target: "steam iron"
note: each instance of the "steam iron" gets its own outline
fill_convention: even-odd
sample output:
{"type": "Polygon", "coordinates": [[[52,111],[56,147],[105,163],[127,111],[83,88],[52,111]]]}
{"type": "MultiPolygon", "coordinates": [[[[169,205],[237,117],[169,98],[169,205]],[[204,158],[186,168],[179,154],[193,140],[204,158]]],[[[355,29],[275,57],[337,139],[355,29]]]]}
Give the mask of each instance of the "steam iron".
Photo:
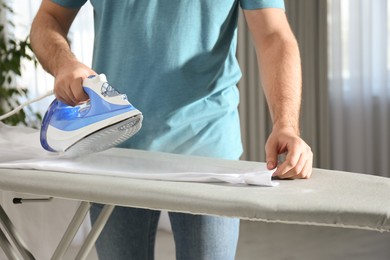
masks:
{"type": "Polygon", "coordinates": [[[89,101],[73,107],[63,103],[56,99],[51,103],[43,119],[40,135],[41,146],[48,151],[57,152],[63,152],[71,156],[100,151],[105,150],[121,143],[137,133],[141,127],[142,119],[142,113],[130,104],[125,94],[121,94],[108,84],[107,80],[104,74],[89,77],[83,80],[83,88],[89,97],[89,101]]]}

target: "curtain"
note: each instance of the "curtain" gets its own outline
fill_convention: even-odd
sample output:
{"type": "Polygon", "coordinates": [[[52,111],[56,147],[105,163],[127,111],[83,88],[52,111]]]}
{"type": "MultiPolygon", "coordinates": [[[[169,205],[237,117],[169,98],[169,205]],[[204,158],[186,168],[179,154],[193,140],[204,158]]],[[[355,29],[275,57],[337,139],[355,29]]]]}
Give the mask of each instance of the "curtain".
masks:
{"type": "MultiPolygon", "coordinates": [[[[302,137],[312,148],[314,155],[314,163],[315,167],[330,168],[329,126],[327,82],[327,31],[326,14],[327,10],[326,1],[298,0],[285,1],[286,5],[286,13],[293,31],[299,44],[302,63],[302,75],[303,85],[301,117],[300,124],[302,137]]],[[[255,52],[242,15],[239,22],[238,38],[239,37],[237,56],[243,73],[239,86],[241,97],[239,108],[242,126],[242,137],[244,148],[243,160],[265,161],[264,146],[272,127],[267,105],[261,88],[255,52]]]]}
{"type": "Polygon", "coordinates": [[[389,36],[390,25],[388,0],[329,0],[329,87],[331,124],[332,168],[342,170],[379,175],[390,177],[389,153],[390,149],[390,90],[389,71],[390,67],[389,36]]]}

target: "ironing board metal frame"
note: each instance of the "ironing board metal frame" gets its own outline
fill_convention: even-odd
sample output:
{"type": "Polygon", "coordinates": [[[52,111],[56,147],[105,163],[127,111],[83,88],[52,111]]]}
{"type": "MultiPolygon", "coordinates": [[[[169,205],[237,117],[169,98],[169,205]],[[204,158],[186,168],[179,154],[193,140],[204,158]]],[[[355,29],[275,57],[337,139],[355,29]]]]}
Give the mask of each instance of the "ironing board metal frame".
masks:
{"type": "Polygon", "coordinates": [[[0,246],[3,250],[3,251],[8,258],[9,259],[17,259],[19,256],[16,250],[10,242],[2,230],[0,228],[0,246]]]}
{"type": "MultiPolygon", "coordinates": [[[[22,256],[24,260],[35,260],[35,258],[29,250],[19,234],[17,232],[12,222],[0,204],[0,222],[10,238],[9,240],[2,229],[0,229],[0,245],[8,259],[13,260],[17,260],[22,256]],[[10,240],[11,239],[13,243],[10,240]]],[[[72,241],[83,222],[92,204],[89,202],[82,201],[79,207],[75,213],[63,236],[51,258],[51,260],[62,260],[72,241]]],[[[97,220],[92,227],[87,237],[83,243],[75,259],[76,260],[85,260],[88,256],[115,207],[114,205],[105,205],[97,220]]]]}
{"type": "Polygon", "coordinates": [[[114,205],[105,205],[102,210],[97,219],[80,249],[75,259],[76,260],[82,260],[86,259],[95,243],[112,213],[115,207],[114,205]]]}
{"type": "Polygon", "coordinates": [[[4,252],[9,259],[19,259],[17,252],[26,260],[34,260],[35,258],[27,248],[26,244],[21,237],[17,232],[15,227],[11,221],[1,205],[0,206],[0,222],[7,233],[10,239],[8,239],[5,233],[0,228],[0,244],[4,252]],[[13,244],[9,241],[12,240],[13,244]]]}
{"type": "Polygon", "coordinates": [[[51,259],[53,260],[60,259],[64,256],[72,241],[83,222],[88,213],[91,206],[91,203],[83,201],[80,204],[63,236],[53,255],[51,259]]]}

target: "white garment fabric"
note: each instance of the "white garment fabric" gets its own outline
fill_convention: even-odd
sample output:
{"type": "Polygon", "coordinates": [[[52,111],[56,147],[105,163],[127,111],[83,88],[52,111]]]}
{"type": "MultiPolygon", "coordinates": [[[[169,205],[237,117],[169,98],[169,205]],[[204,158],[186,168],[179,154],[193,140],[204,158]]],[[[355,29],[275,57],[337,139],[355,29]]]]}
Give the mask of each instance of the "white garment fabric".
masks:
{"type": "Polygon", "coordinates": [[[222,160],[214,159],[212,163],[209,159],[205,165],[200,157],[176,156],[166,156],[162,153],[155,153],[153,157],[140,155],[136,157],[132,158],[117,156],[112,156],[105,154],[91,156],[87,155],[74,158],[67,158],[66,154],[47,152],[39,145],[39,131],[32,129],[20,127],[12,127],[2,124],[0,127],[0,168],[23,169],[31,169],[49,171],[58,171],[63,172],[113,176],[134,178],[139,179],[146,179],[172,181],[201,182],[225,182],[235,184],[245,184],[265,186],[274,186],[278,184],[271,180],[273,171],[267,170],[265,164],[254,163],[244,168],[240,165],[235,167],[234,161],[222,160]]]}

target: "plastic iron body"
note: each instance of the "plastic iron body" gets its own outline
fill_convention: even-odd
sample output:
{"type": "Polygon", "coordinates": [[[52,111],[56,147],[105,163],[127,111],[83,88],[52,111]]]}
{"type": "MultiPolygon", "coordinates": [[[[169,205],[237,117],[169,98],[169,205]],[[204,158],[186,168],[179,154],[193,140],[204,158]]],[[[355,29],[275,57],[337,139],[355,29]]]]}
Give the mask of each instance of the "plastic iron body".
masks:
{"type": "Polygon", "coordinates": [[[56,99],[51,103],[43,119],[40,135],[41,146],[48,151],[57,152],[64,152],[69,155],[77,155],[105,150],[119,144],[128,139],[138,132],[142,124],[142,113],[133,106],[128,100],[126,95],[120,93],[108,84],[105,74],[99,74],[101,75],[91,76],[83,80],[83,88],[89,97],[89,101],[73,107],[63,103],[56,99]]]}

